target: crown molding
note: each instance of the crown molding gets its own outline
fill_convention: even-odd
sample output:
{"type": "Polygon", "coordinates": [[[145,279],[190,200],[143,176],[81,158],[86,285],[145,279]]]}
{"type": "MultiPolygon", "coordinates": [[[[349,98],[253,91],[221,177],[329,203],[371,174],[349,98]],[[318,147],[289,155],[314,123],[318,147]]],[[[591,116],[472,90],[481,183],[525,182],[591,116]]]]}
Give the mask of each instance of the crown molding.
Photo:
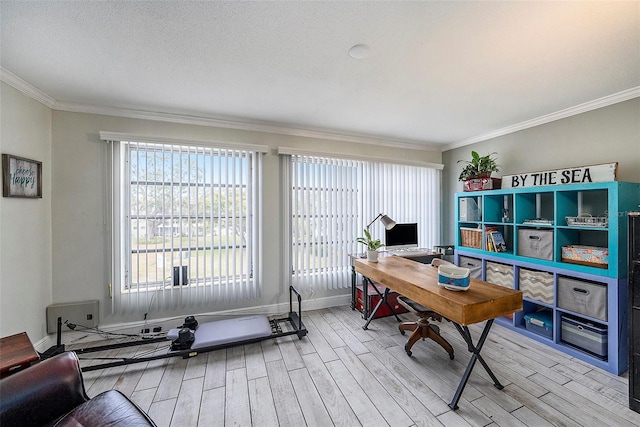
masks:
{"type": "Polygon", "coordinates": [[[264,122],[224,119],[211,116],[201,116],[175,112],[150,111],[139,109],[102,106],[56,100],[9,71],[0,66],[0,79],[39,102],[54,110],[102,115],[185,124],[225,128],[318,139],[332,140],[423,151],[441,151],[441,146],[433,144],[426,144],[422,141],[398,140],[381,138],[377,136],[332,132],[327,130],[298,128],[272,123],[264,122]]]}
{"type": "Polygon", "coordinates": [[[450,144],[446,145],[442,151],[446,151],[483,141],[537,126],[583,113],[625,101],[635,98],[640,97],[640,86],[639,86],[610,95],[565,109],[533,119],[470,138],[450,144]]]}
{"type": "Polygon", "coordinates": [[[426,145],[418,141],[408,141],[384,139],[374,136],[332,132],[326,130],[297,128],[283,125],[265,122],[236,120],[186,114],[175,112],[160,112],[126,108],[98,106],[79,103],[58,101],[53,108],[60,111],[76,112],[148,120],[185,124],[207,126],[276,134],[309,138],[341,141],[383,146],[424,151],[441,151],[440,145],[426,145]]]}
{"type": "Polygon", "coordinates": [[[30,97],[50,108],[53,109],[56,102],[56,100],[14,74],[0,66],[0,80],[6,83],[30,97]]]}
{"type": "Polygon", "coordinates": [[[172,112],[150,111],[132,108],[123,108],[92,105],[72,102],[58,101],[4,68],[0,66],[0,80],[6,83],[48,107],[54,110],[84,113],[185,124],[207,126],[309,138],[331,140],[414,150],[442,152],[469,145],[530,128],[635,98],[640,97],[640,86],[626,90],[533,119],[449,144],[429,144],[422,141],[386,139],[370,135],[333,132],[328,130],[299,128],[273,123],[254,121],[224,119],[211,116],[203,116],[172,112]]]}

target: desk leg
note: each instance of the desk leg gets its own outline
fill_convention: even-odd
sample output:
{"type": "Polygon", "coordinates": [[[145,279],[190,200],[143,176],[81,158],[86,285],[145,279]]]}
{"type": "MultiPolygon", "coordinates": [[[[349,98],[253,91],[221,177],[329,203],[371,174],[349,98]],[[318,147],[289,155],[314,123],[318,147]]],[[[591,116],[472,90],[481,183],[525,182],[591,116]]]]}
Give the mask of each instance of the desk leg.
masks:
{"type": "Polygon", "coordinates": [[[362,276],[362,294],[363,298],[362,307],[362,316],[364,319],[368,319],[369,315],[368,305],[368,280],[366,277],[362,276]]]}
{"type": "Polygon", "coordinates": [[[473,354],[462,377],[458,387],[455,393],[452,401],[448,406],[453,409],[458,409],[457,404],[460,398],[476,362],[479,361],[494,382],[494,386],[499,389],[503,389],[503,387],[498,380],[480,354],[482,348],[493,323],[493,318],[487,321],[476,346],[474,346],[470,332],[467,326],[462,326],[454,322],[453,322],[456,328],[462,336],[468,346],[469,351],[473,354]]]}
{"type": "Polygon", "coordinates": [[[350,306],[352,310],[355,310],[356,306],[356,284],[357,274],[355,269],[355,265],[352,265],[351,289],[351,302],[350,306]]]}
{"type": "MultiPolygon", "coordinates": [[[[384,294],[381,294],[380,292],[370,279],[363,278],[363,287],[368,288],[368,284],[371,283],[376,291],[380,297],[380,299],[375,307],[369,316],[364,318],[368,319],[362,329],[366,330],[369,324],[373,319],[379,308],[383,303],[387,305],[396,318],[399,323],[401,320],[395,312],[392,306],[387,302],[387,297],[390,291],[389,288],[385,288],[384,294]]],[[[364,305],[368,305],[366,302],[364,305]]],[[[366,292],[365,295],[366,298],[366,292]]]]}

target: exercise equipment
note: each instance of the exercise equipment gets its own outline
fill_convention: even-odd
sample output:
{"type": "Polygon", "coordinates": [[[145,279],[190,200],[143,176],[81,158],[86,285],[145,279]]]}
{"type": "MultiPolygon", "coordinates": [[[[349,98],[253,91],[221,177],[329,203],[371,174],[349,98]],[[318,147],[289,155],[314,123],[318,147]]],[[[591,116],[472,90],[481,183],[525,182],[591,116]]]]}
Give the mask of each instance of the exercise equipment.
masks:
{"type": "Polygon", "coordinates": [[[307,330],[302,321],[301,312],[301,297],[299,292],[291,285],[289,291],[290,296],[288,317],[269,320],[265,315],[255,315],[202,323],[198,323],[194,316],[187,316],[182,327],[169,330],[166,337],[155,338],[100,346],[81,348],[74,351],[79,355],[107,350],[172,340],[167,353],[143,357],[135,357],[109,358],[110,362],[95,364],[81,368],[84,372],[174,357],[190,358],[202,353],[245,344],[292,335],[297,335],[299,339],[307,335],[307,330]],[[293,312],[293,293],[297,299],[297,312],[293,312]],[[283,325],[287,325],[287,330],[283,330],[283,325]]]}
{"type": "Polygon", "coordinates": [[[256,339],[270,338],[272,333],[271,325],[268,319],[265,315],[250,316],[228,319],[204,323],[193,328],[184,327],[180,329],[171,329],[167,334],[167,338],[172,339],[172,350],[179,350],[187,348],[194,350],[232,343],[256,339]]]}

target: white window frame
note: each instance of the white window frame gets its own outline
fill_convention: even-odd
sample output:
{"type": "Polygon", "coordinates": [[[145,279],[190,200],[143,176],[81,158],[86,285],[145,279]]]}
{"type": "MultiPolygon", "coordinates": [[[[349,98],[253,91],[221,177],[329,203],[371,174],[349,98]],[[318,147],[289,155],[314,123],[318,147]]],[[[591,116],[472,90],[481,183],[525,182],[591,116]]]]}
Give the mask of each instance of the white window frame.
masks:
{"type": "MultiPolygon", "coordinates": [[[[111,143],[107,170],[112,172],[107,184],[110,202],[112,238],[111,245],[111,289],[113,300],[113,310],[122,313],[146,313],[152,310],[172,310],[185,308],[196,309],[230,301],[257,299],[261,293],[261,281],[262,187],[262,158],[267,149],[263,146],[211,143],[164,139],[148,139],[121,135],[101,132],[101,138],[111,143]],[[129,199],[131,184],[128,159],[130,146],[139,143],[151,149],[156,148],[167,152],[185,150],[202,159],[209,155],[229,156],[229,163],[246,162],[246,174],[241,179],[235,171],[226,171],[234,176],[229,181],[243,180],[237,184],[246,186],[246,222],[241,227],[246,234],[246,246],[241,250],[246,258],[237,262],[247,265],[234,270],[235,257],[221,259],[233,274],[215,273],[213,260],[205,260],[211,263],[209,273],[213,272],[216,278],[199,277],[199,272],[208,270],[204,264],[193,266],[196,270],[190,270],[199,278],[174,287],[172,275],[154,283],[139,283],[133,287],[131,282],[132,220],[129,199]],[[241,270],[240,275],[234,273],[241,270]]],[[[210,259],[213,251],[205,247],[206,239],[196,232],[185,239],[199,241],[197,261],[208,251],[210,259]]],[[[196,200],[202,197],[200,191],[212,185],[198,181],[183,183],[189,193],[197,192],[196,200]]],[[[211,221],[223,213],[198,212],[176,217],[181,221],[191,217],[206,218],[211,221]]],[[[225,218],[233,223],[241,210],[239,205],[235,213],[227,214],[225,218]]],[[[164,245],[163,253],[173,249],[164,245]]],[[[205,173],[213,173],[213,166],[205,173]]],[[[237,241],[229,244],[236,247],[237,241]]],[[[211,183],[218,178],[211,177],[211,183]]],[[[214,242],[211,236],[208,244],[214,242]]],[[[184,240],[181,236],[178,245],[184,240]]],[[[196,201],[192,200],[192,204],[197,205],[196,201]]],[[[219,222],[218,231],[222,230],[219,222]]]]}

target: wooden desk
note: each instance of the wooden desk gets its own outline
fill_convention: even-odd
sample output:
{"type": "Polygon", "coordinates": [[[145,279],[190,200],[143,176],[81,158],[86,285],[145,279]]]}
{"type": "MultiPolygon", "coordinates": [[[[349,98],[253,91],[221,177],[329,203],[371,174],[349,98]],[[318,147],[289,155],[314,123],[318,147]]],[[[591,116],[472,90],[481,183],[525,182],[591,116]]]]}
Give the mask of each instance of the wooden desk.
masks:
{"type": "Polygon", "coordinates": [[[0,338],[0,377],[8,376],[11,372],[28,366],[33,362],[39,360],[39,355],[35,350],[26,333],[22,332],[8,337],[0,338]]]}
{"type": "MultiPolygon", "coordinates": [[[[458,409],[457,404],[475,364],[478,360],[493,380],[496,387],[502,389],[503,387],[493,373],[480,354],[483,345],[495,318],[523,310],[522,292],[500,286],[472,278],[469,291],[450,291],[438,285],[438,275],[435,267],[399,257],[380,257],[378,263],[371,263],[362,259],[354,259],[354,269],[363,276],[363,286],[371,280],[380,283],[392,290],[406,296],[451,320],[467,344],[472,356],[452,401],[449,405],[452,409],[458,409]],[[476,344],[472,340],[468,325],[485,321],[485,326],[476,344]]],[[[366,327],[383,301],[381,300],[367,320],[366,327]]]]}

